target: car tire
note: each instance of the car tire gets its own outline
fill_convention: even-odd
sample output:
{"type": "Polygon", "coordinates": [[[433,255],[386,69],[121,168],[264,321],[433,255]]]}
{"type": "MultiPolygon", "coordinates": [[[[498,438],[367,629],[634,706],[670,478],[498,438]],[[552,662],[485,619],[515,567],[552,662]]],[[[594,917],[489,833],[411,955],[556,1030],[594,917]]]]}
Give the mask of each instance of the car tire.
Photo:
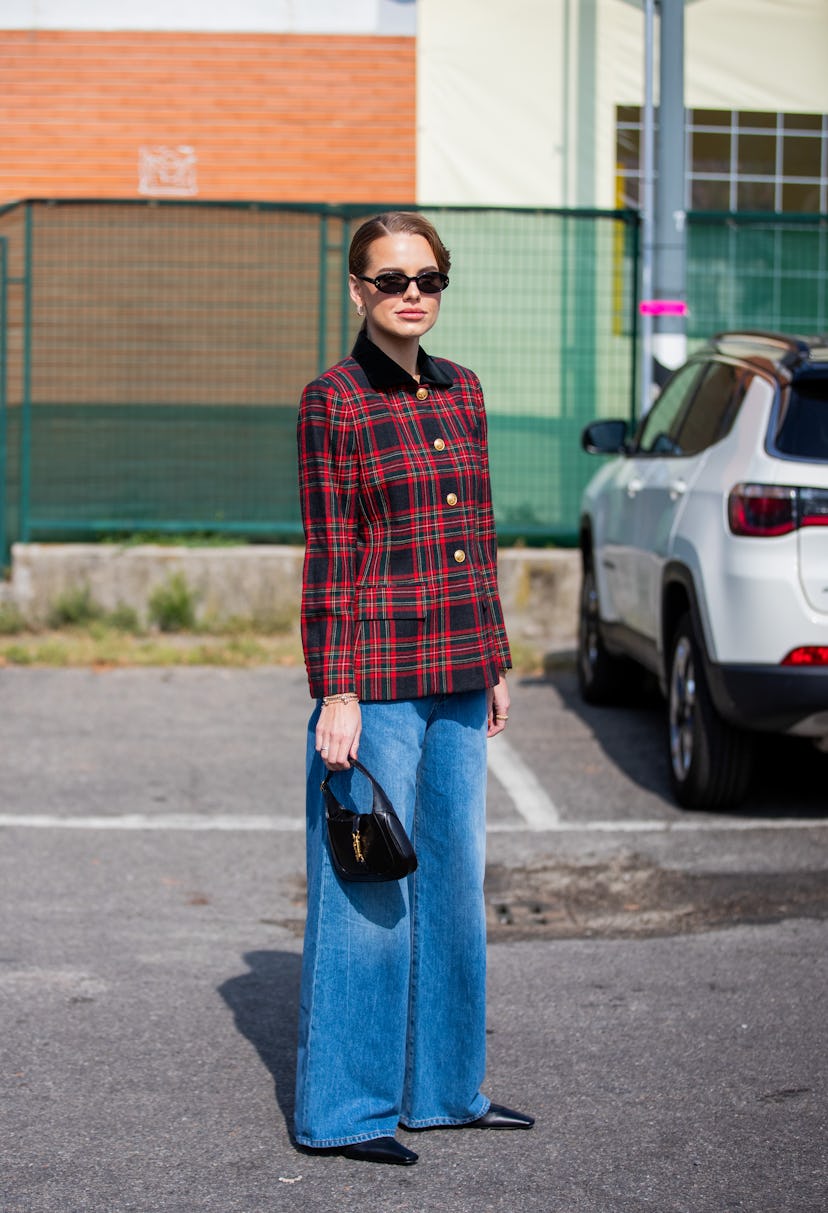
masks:
{"type": "Polygon", "coordinates": [[[707,682],[701,645],[695,633],[689,613],[679,620],[672,642],[668,688],[668,756],[673,794],[680,805],[693,809],[716,809],[736,807],[744,797],[750,780],[752,760],[752,739],[747,733],[734,727],[720,717],[713,704],[707,682]]]}
{"type": "Polygon", "coordinates": [[[581,697],[587,703],[597,705],[617,703],[631,690],[635,680],[631,676],[631,663],[625,659],[616,657],[607,651],[600,634],[600,606],[594,572],[591,562],[584,563],[579,609],[577,674],[581,697]]]}

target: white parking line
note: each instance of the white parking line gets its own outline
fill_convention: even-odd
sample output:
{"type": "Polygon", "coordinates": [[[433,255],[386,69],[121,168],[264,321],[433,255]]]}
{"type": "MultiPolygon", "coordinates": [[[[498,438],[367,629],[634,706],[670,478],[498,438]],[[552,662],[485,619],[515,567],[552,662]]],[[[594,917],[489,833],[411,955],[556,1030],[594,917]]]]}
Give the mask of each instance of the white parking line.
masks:
{"type": "Polygon", "coordinates": [[[305,830],[304,816],[297,818],[257,815],[160,814],[156,815],[134,813],[115,816],[89,816],[27,815],[0,814],[0,826],[127,831],[147,830],[226,831],[271,831],[291,832],[305,830]]]}
{"type": "Polygon", "coordinates": [[[559,828],[560,816],[553,802],[530,768],[501,734],[488,748],[488,766],[511,800],[517,812],[532,830],[550,830],[559,828]]]}
{"type": "MultiPolygon", "coordinates": [[[[214,815],[182,814],[154,815],[135,813],[116,816],[63,816],[48,814],[0,814],[0,828],[61,829],[114,831],[140,831],[299,832],[304,829],[304,819],[261,815],[214,815]]],[[[532,810],[536,815],[535,820],[521,822],[491,822],[486,826],[489,833],[511,832],[622,833],[719,832],[777,830],[828,829],[828,819],[744,818],[705,817],[694,815],[685,819],[671,820],[557,821],[536,825],[541,810],[536,804],[532,810]]]]}
{"type": "MultiPolygon", "coordinates": [[[[828,829],[828,819],[744,818],[705,817],[694,815],[690,818],[677,820],[627,820],[621,819],[614,821],[559,821],[556,825],[542,828],[561,833],[660,833],[683,832],[717,832],[811,829],[828,829]]],[[[510,823],[489,823],[486,830],[492,833],[514,831],[516,827],[510,823]]]]}

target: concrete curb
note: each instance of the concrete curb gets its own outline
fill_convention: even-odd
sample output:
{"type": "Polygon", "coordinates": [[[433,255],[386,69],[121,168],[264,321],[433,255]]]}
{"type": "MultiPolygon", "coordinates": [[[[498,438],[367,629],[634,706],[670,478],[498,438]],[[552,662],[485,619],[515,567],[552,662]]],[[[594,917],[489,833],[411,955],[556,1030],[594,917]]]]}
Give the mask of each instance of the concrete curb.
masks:
{"type": "MultiPolygon", "coordinates": [[[[225,547],[121,546],[113,544],[14,544],[10,581],[0,586],[0,600],[16,608],[26,623],[37,626],[45,624],[56,602],[69,593],[86,589],[93,601],[107,612],[127,605],[146,625],[149,598],[176,575],[184,578],[192,594],[198,620],[250,619],[254,624],[291,626],[298,620],[304,548],[294,545],[250,545],[225,547]]],[[[499,582],[511,643],[530,645],[540,650],[567,650],[574,647],[577,621],[577,601],[580,579],[580,555],[573,550],[508,548],[499,552],[499,582]]]]}

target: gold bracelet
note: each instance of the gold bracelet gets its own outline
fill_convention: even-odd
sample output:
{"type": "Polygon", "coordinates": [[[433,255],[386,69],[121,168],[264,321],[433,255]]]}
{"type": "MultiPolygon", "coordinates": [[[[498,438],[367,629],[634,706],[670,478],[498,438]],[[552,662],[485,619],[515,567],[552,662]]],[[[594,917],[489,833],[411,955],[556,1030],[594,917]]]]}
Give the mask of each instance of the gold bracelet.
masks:
{"type": "Polygon", "coordinates": [[[355,693],[340,693],[322,697],[322,703],[325,707],[330,706],[335,703],[347,704],[355,702],[359,702],[359,696],[355,693]]]}

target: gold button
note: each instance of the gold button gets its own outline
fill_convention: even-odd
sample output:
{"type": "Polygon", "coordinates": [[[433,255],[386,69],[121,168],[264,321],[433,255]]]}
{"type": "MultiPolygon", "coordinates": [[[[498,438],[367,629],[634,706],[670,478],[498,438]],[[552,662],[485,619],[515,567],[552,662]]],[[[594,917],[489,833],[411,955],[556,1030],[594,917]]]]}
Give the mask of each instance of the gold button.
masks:
{"type": "Polygon", "coordinates": [[[458,499],[456,493],[450,492],[446,497],[446,501],[449,506],[453,506],[457,504],[458,499]]]}
{"type": "Polygon", "coordinates": [[[420,386],[416,392],[416,398],[421,401],[427,399],[428,395],[429,395],[428,388],[424,386],[420,386]]]}
{"type": "Polygon", "coordinates": [[[438,438],[434,440],[433,446],[435,450],[440,451],[444,450],[446,445],[443,439],[438,438]]]}
{"type": "Polygon", "coordinates": [[[454,559],[457,563],[461,564],[466,560],[466,556],[465,552],[461,549],[457,549],[454,553],[454,559]]]}

